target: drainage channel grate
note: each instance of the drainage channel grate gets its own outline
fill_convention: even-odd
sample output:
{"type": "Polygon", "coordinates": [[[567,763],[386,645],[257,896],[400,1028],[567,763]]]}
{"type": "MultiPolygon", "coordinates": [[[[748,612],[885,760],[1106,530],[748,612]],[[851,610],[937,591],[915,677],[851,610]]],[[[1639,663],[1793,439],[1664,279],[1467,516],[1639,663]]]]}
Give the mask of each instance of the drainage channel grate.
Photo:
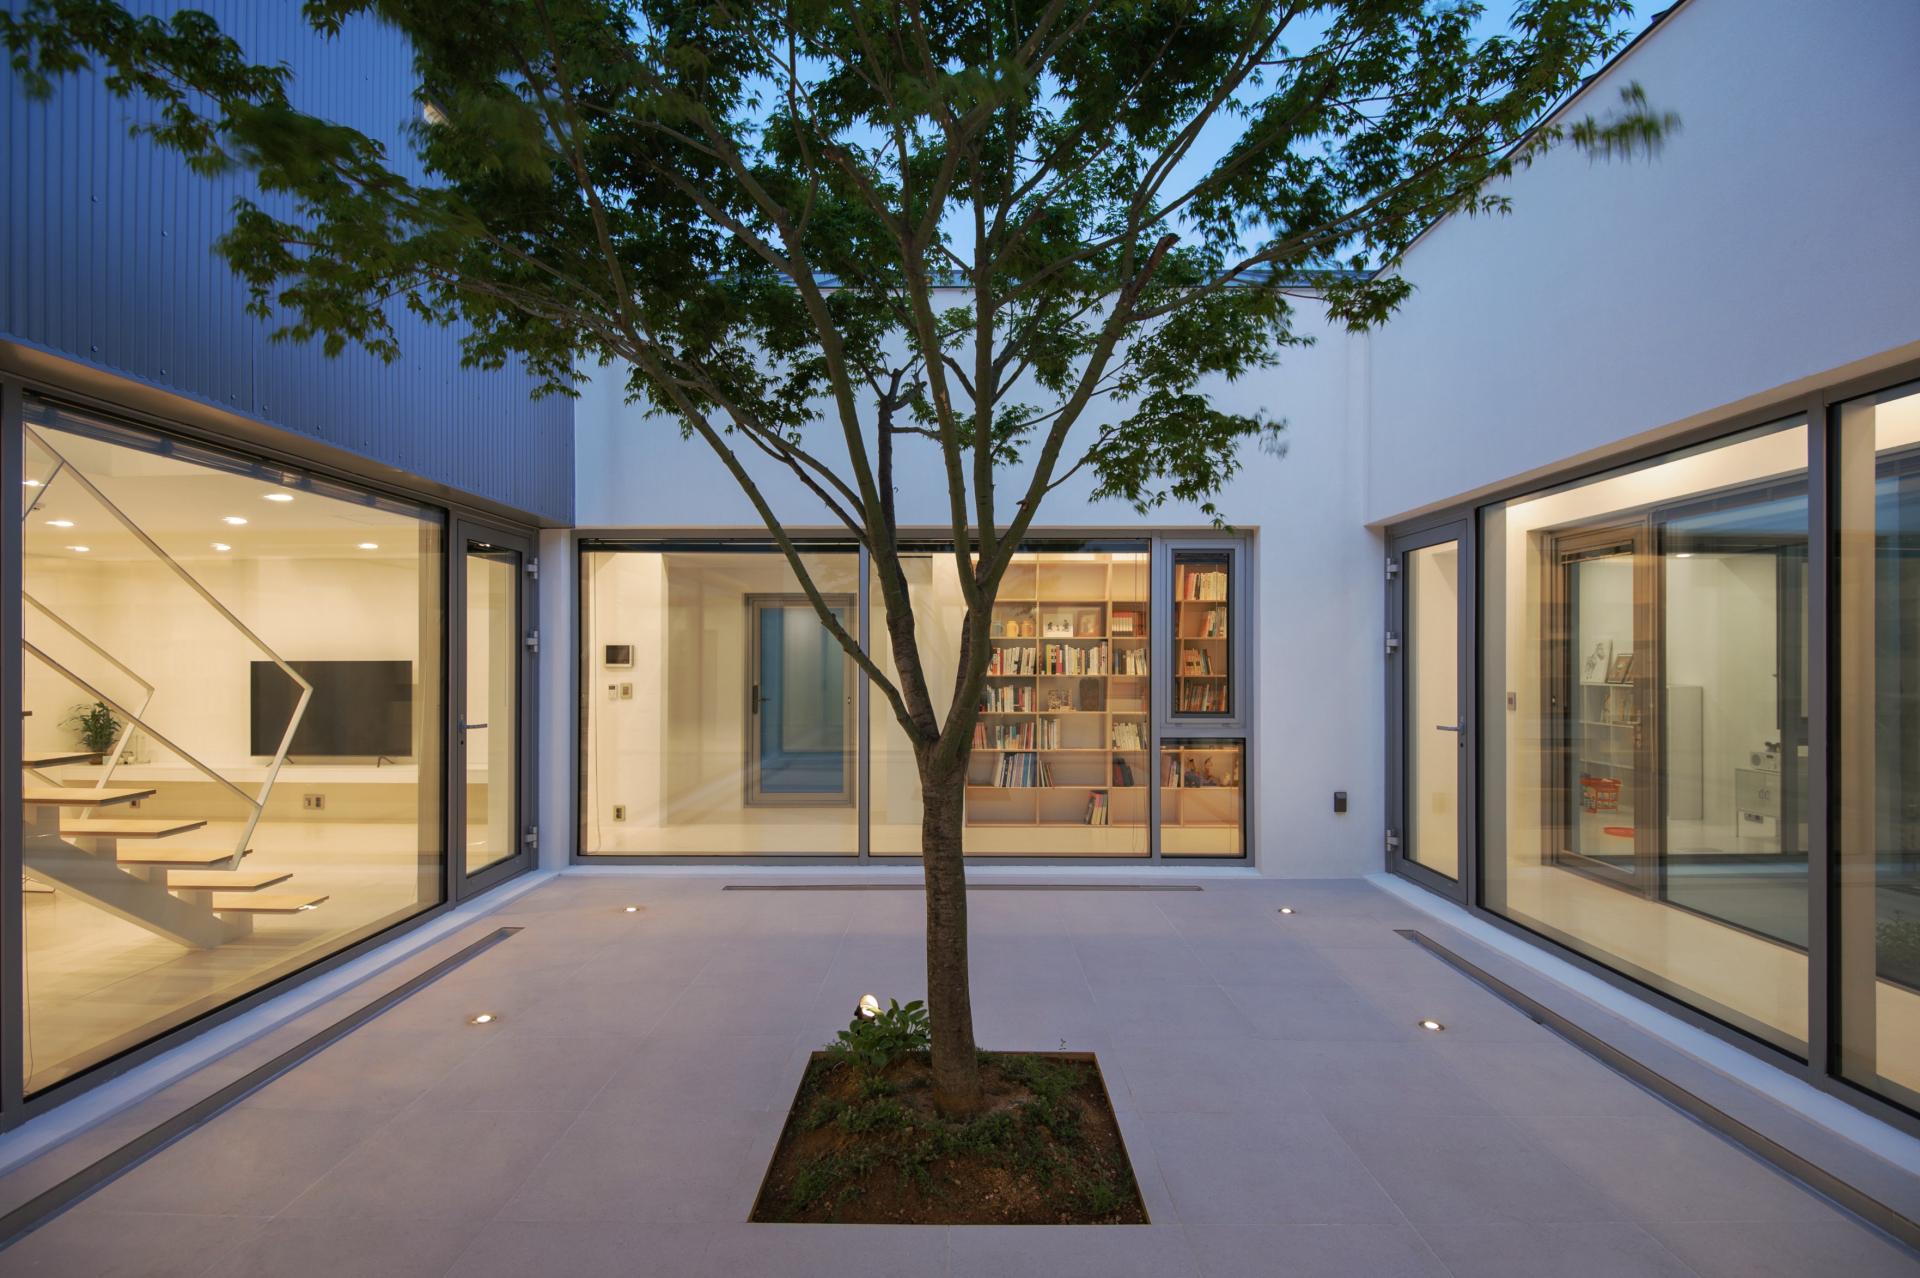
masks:
{"type": "Polygon", "coordinates": [[[1582,1051],[1653,1094],[1913,1251],[1920,1252],[1920,1223],[1814,1163],[1656,1071],[1417,930],[1395,928],[1397,932],[1582,1051]]]}
{"type": "Polygon", "coordinates": [[[491,932],[192,1105],[0,1217],[0,1251],[8,1247],[199,1128],[375,1017],[521,930],[518,926],[505,926],[491,932]]]}
{"type": "MultiPolygon", "coordinates": [[[[1117,884],[1035,883],[1031,884],[968,884],[968,892],[995,891],[1040,892],[1199,892],[1205,890],[1198,884],[1117,884]]],[[[723,884],[722,891],[752,892],[756,891],[779,892],[923,891],[923,885],[917,882],[887,883],[723,884]]]]}

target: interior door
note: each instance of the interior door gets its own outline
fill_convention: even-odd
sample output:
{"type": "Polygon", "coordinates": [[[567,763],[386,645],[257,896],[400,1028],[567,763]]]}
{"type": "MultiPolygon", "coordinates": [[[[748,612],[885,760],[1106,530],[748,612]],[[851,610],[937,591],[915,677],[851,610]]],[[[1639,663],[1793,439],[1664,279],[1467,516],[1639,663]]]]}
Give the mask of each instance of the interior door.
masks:
{"type": "Polygon", "coordinates": [[[533,728],[534,659],[538,644],[530,623],[529,588],[533,550],[530,538],[504,530],[463,523],[457,529],[463,553],[455,572],[455,615],[461,623],[455,639],[453,682],[456,717],[451,764],[450,830],[454,841],[456,896],[470,895],[529,866],[538,842],[534,827],[529,743],[533,728]]]}
{"type": "MultiPolygon", "coordinates": [[[[748,595],[747,804],[757,806],[847,805],[853,803],[856,760],[854,698],[856,685],[853,661],[823,624],[805,595],[748,595]]],[[[827,595],[825,599],[842,625],[853,630],[856,601],[851,595],[827,595]]]]}
{"type": "Polygon", "coordinates": [[[1465,658],[1468,653],[1466,528],[1463,520],[1396,537],[1390,547],[1389,606],[1389,827],[1387,840],[1390,867],[1460,899],[1464,851],[1467,845],[1466,801],[1470,750],[1465,658]]]}

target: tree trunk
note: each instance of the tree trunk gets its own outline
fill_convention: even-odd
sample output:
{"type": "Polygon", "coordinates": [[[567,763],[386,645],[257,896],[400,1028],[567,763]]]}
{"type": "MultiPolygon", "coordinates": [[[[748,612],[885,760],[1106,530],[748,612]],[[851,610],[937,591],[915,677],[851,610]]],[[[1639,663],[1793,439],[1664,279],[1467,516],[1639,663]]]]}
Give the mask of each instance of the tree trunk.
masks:
{"type": "Polygon", "coordinates": [[[923,763],[921,773],[923,807],[922,857],[927,915],[926,928],[928,999],[932,1036],[933,1101],[939,1113],[959,1117],[978,1112],[983,1100],[970,1003],[967,904],[962,841],[965,761],[936,772],[923,763]]]}

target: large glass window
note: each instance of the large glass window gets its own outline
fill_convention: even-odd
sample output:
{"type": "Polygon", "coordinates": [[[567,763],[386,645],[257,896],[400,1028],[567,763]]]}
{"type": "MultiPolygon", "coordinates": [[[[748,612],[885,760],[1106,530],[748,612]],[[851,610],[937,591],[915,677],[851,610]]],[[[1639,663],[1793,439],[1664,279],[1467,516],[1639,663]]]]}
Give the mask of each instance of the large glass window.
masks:
{"type": "Polygon", "coordinates": [[[29,403],[21,499],[23,746],[24,1089],[33,1094],[433,905],[442,898],[443,525],[432,513],[346,487],[29,403]]]}
{"type": "Polygon", "coordinates": [[[1836,431],[1837,510],[1836,671],[1836,893],[1838,1067],[1842,1076],[1912,1108],[1920,1108],[1920,385],[1909,385],[1840,406],[1836,431]]]}
{"type": "MultiPolygon", "coordinates": [[[[773,546],[705,549],[595,549],[583,555],[585,733],[583,853],[612,855],[852,855],[858,853],[857,666],[821,621],[785,557],[773,546]]],[[[821,548],[802,557],[813,581],[849,633],[858,636],[858,556],[851,550],[821,548]]]]}
{"type": "MultiPolygon", "coordinates": [[[[1007,571],[990,622],[992,657],[969,769],[964,844],[969,855],[1146,857],[1149,853],[1151,580],[1149,548],[1143,541],[1036,545],[1019,553],[1007,571]]],[[[955,681],[965,605],[951,548],[929,548],[906,559],[907,585],[916,620],[916,640],[937,712],[946,713],[955,681]]],[[[911,746],[883,697],[871,698],[873,788],[871,849],[874,855],[918,855],[921,845],[919,780],[911,746]]],[[[875,653],[883,668],[893,667],[875,582],[875,653]]]]}
{"type": "Polygon", "coordinates": [[[1791,423],[1506,504],[1484,512],[1483,733],[1484,905],[1775,1045],[1804,1053],[1807,1033],[1807,430],[1791,423]]]}

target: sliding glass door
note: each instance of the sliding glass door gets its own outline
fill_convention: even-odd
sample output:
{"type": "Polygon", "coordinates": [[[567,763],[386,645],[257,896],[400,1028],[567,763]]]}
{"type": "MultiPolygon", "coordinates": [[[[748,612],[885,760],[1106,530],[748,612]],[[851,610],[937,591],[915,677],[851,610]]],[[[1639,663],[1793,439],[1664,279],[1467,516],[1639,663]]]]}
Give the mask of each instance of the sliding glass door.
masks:
{"type": "MultiPolygon", "coordinates": [[[[805,595],[748,596],[750,652],[747,743],[747,803],[759,806],[851,805],[853,799],[855,669],[850,656],[823,623],[805,595]]],[[[854,596],[828,596],[827,601],[837,621],[850,632],[857,631],[854,596]]]]}
{"type": "Polygon", "coordinates": [[[526,584],[534,552],[529,537],[465,522],[458,527],[465,554],[455,573],[456,609],[463,630],[455,645],[456,721],[453,742],[451,814],[455,846],[458,850],[456,889],[459,896],[475,892],[528,866],[538,838],[532,822],[531,752],[525,748],[532,729],[533,661],[537,641],[530,627],[526,584]]]}
{"type": "Polygon", "coordinates": [[[1389,750],[1390,775],[1388,852],[1396,868],[1449,895],[1459,897],[1466,832],[1464,801],[1469,750],[1463,654],[1468,651],[1463,593],[1465,522],[1453,522],[1395,538],[1390,551],[1389,750]]]}

